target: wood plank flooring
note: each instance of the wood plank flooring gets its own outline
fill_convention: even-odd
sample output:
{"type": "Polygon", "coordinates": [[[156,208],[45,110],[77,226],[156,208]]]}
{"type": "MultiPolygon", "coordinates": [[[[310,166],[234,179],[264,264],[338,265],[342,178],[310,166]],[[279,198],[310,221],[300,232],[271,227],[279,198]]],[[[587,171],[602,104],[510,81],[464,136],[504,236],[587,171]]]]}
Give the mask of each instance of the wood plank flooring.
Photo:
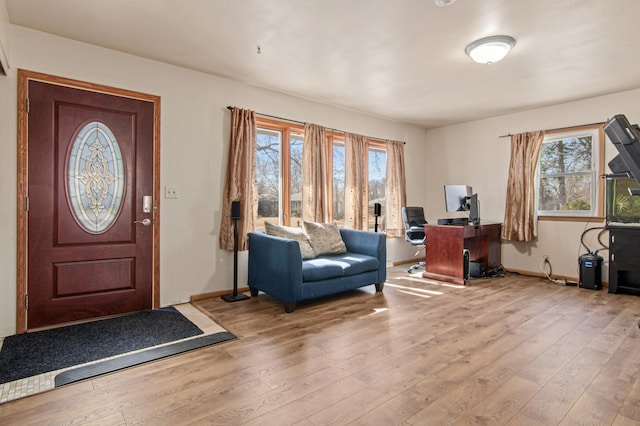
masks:
{"type": "Polygon", "coordinates": [[[293,314],[285,314],[281,304],[264,294],[250,300],[228,304],[217,298],[193,303],[240,339],[0,405],[0,424],[95,424],[108,425],[155,424],[284,425],[569,425],[581,424],[640,425],[640,297],[556,285],[538,278],[518,276],[473,280],[465,287],[440,283],[409,275],[402,267],[391,268],[383,294],[375,294],[373,287],[299,305],[293,314]]]}

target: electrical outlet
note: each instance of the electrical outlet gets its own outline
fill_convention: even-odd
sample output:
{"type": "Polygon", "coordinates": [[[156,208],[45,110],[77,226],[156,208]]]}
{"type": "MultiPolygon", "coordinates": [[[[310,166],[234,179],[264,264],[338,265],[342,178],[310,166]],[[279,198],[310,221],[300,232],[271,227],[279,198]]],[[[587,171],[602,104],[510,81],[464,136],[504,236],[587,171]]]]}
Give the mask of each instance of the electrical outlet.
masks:
{"type": "Polygon", "coordinates": [[[169,186],[165,186],[165,199],[177,199],[178,197],[178,188],[176,187],[169,186]]]}
{"type": "Polygon", "coordinates": [[[548,254],[543,254],[543,261],[547,261],[550,262],[550,255],[548,254]]]}

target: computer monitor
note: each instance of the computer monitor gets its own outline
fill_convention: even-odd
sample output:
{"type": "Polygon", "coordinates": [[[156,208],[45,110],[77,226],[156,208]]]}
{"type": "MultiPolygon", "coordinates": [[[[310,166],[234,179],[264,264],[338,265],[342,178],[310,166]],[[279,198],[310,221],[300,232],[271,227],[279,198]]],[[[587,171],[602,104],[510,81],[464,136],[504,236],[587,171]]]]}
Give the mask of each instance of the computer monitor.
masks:
{"type": "Polygon", "coordinates": [[[446,212],[469,211],[468,199],[473,195],[472,189],[470,186],[462,185],[445,185],[444,187],[446,208],[446,212]]]}
{"type": "Polygon", "coordinates": [[[468,200],[469,210],[469,219],[476,227],[480,225],[480,217],[478,197],[477,194],[473,194],[468,200]]]}

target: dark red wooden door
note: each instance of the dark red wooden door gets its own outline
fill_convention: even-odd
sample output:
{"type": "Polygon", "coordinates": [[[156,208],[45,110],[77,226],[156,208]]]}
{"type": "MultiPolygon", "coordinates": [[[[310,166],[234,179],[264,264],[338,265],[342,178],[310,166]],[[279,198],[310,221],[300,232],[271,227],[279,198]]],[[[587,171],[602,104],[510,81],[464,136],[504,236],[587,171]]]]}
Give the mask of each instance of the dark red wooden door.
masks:
{"type": "Polygon", "coordinates": [[[28,145],[28,230],[27,325],[29,329],[66,322],[152,308],[153,274],[153,207],[143,209],[143,198],[150,204],[153,187],[153,102],[144,101],[35,81],[29,81],[28,145]]]}

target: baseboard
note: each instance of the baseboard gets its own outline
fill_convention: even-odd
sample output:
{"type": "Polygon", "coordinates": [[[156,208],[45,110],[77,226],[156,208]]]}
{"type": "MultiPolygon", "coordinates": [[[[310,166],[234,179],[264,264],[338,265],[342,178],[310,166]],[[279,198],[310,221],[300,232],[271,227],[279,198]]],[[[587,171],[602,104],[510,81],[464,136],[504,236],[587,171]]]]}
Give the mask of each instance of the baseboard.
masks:
{"type": "MultiPolygon", "coordinates": [[[[516,273],[522,275],[535,277],[546,278],[548,276],[541,272],[536,272],[525,270],[515,269],[509,268],[505,270],[512,273],[516,273]]],[[[576,282],[578,281],[578,278],[572,277],[564,276],[553,274],[552,277],[554,279],[558,279],[576,282]]]]}
{"type": "MultiPolygon", "coordinates": [[[[530,276],[534,277],[538,277],[546,279],[548,277],[544,273],[540,272],[534,272],[525,270],[513,269],[510,268],[506,270],[512,273],[516,273],[522,275],[530,276]]],[[[554,279],[565,280],[569,282],[573,282],[575,283],[579,282],[579,277],[572,277],[553,274],[552,277],[554,279]]],[[[602,288],[608,288],[608,282],[602,281],[602,288]]]]}
{"type": "MultiPolygon", "coordinates": [[[[193,295],[190,298],[190,302],[193,302],[206,299],[220,297],[224,295],[233,294],[233,290],[222,290],[224,291],[219,291],[193,295]]],[[[237,291],[241,293],[250,291],[248,286],[243,288],[239,288],[237,291]]]]}
{"type": "Polygon", "coordinates": [[[400,260],[391,262],[392,266],[397,266],[407,264],[411,264],[418,263],[425,260],[423,259],[425,258],[419,258],[417,257],[413,259],[400,260]]]}
{"type": "MultiPolygon", "coordinates": [[[[527,276],[537,277],[544,278],[548,278],[544,273],[525,270],[515,269],[507,269],[508,273],[509,272],[527,276]]],[[[551,276],[554,279],[558,279],[576,283],[580,281],[578,277],[574,277],[558,275],[555,274],[551,276]]],[[[418,262],[417,258],[413,259],[401,260],[392,262],[392,266],[399,266],[405,264],[412,264],[418,262]]],[[[608,288],[608,282],[603,281],[602,284],[603,288],[608,288]]]]}
{"type": "MultiPolygon", "coordinates": [[[[224,291],[219,291],[199,294],[190,296],[190,301],[193,302],[206,299],[220,297],[228,294],[232,294],[234,290],[222,290],[224,291]]],[[[540,272],[536,272],[525,270],[513,269],[509,268],[508,272],[516,273],[521,275],[546,278],[546,275],[540,272]]],[[[391,263],[393,267],[407,264],[411,264],[419,262],[418,257],[417,258],[395,261],[391,263]]],[[[572,282],[579,282],[579,278],[575,277],[570,277],[557,275],[553,275],[553,279],[560,279],[572,282]]],[[[239,293],[249,292],[249,287],[238,288],[239,293]]],[[[608,288],[608,282],[602,282],[603,288],[608,288]]]]}

